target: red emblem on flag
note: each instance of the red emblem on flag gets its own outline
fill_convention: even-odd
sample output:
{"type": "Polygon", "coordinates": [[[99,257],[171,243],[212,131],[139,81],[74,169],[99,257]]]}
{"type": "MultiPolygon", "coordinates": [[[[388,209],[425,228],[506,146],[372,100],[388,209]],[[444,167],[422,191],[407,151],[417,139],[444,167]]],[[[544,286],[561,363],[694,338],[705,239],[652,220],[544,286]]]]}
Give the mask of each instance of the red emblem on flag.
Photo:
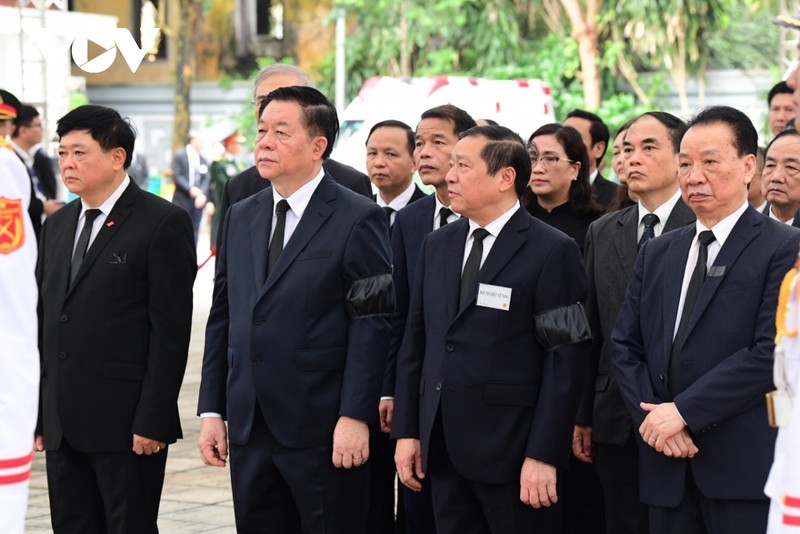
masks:
{"type": "Polygon", "coordinates": [[[0,197],[0,253],[4,254],[8,254],[20,248],[25,243],[24,213],[21,199],[9,199],[4,197],[0,197]]]}
{"type": "Polygon", "coordinates": [[[114,221],[108,221],[106,224],[107,227],[110,228],[114,225],[114,221]]]}

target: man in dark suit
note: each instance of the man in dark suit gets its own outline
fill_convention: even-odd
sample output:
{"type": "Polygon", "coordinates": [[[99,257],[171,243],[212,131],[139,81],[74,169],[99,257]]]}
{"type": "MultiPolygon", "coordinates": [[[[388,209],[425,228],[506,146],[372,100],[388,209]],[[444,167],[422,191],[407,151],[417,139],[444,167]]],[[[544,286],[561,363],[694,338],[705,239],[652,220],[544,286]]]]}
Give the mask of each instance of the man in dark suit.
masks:
{"type": "Polygon", "coordinates": [[[375,426],[381,381],[385,363],[393,301],[387,219],[375,203],[336,184],[322,167],[338,132],[338,120],[334,106],[314,88],[293,86],[274,90],[262,105],[255,158],[260,173],[272,186],[230,208],[217,264],[215,295],[208,322],[199,405],[201,420],[199,447],[205,463],[221,467],[226,463],[229,435],[234,509],[238,532],[325,533],[365,533],[370,473],[362,467],[369,457],[369,426],[375,426]]]}
{"type": "Polygon", "coordinates": [[[618,185],[604,178],[599,172],[599,168],[607,149],[610,137],[609,129],[598,115],[584,110],[576,109],[569,113],[562,125],[573,127],[580,133],[586,147],[589,158],[589,170],[593,196],[594,200],[606,210],[616,202],[618,185]]]}
{"type": "Polygon", "coordinates": [[[42,370],[40,417],[36,448],[46,450],[48,482],[53,529],[56,533],[155,532],[168,445],[181,437],[177,399],[186,366],[192,318],[192,287],[196,272],[196,257],[190,218],[184,211],[134,185],[125,171],[131,160],[135,135],[130,123],[110,108],[86,105],[71,111],[58,121],[60,171],[67,189],[81,197],[46,219],[42,234],[37,272],[40,291],[40,323],[42,370]]]}
{"type": "MultiPolygon", "coordinates": [[[[281,87],[292,86],[301,86],[314,87],[313,82],[297,66],[281,63],[275,63],[262,69],[257,76],[254,89],[254,101],[256,121],[259,117],[260,105],[271,91],[281,87]]],[[[216,245],[218,250],[221,244],[220,240],[224,232],[222,226],[225,222],[225,212],[235,203],[264,189],[269,185],[269,181],[261,176],[255,165],[245,170],[227,182],[223,190],[221,203],[217,207],[220,213],[220,226],[217,237],[216,245]]],[[[366,175],[352,167],[327,158],[322,165],[336,182],[345,187],[363,195],[371,198],[373,194],[369,179],[366,175]]]]}
{"type": "Polygon", "coordinates": [[[39,150],[32,152],[43,140],[43,125],[38,110],[30,105],[22,104],[18,114],[14,121],[14,128],[10,140],[13,147],[19,157],[25,165],[30,178],[32,195],[28,211],[37,241],[41,233],[43,218],[57,211],[64,203],[56,199],[56,189],[55,178],[49,158],[39,150]]]}
{"type": "Polygon", "coordinates": [[[366,143],[366,167],[370,180],[378,191],[374,198],[379,206],[385,211],[390,223],[390,230],[394,223],[397,212],[404,207],[427,196],[412,180],[416,169],[413,156],[414,148],[414,131],[404,122],[393,120],[386,120],[375,124],[370,130],[366,143]]]}
{"type": "Polygon", "coordinates": [[[428,235],[420,255],[406,331],[398,358],[396,397],[392,435],[397,438],[396,462],[400,479],[410,488],[419,489],[419,477],[430,476],[438,533],[487,533],[558,532],[560,521],[557,486],[557,467],[564,465],[580,393],[586,374],[590,333],[581,303],[586,291],[584,266],[575,241],[534,219],[521,207],[518,198],[527,188],[531,169],[530,157],[520,137],[502,126],[483,126],[467,130],[453,149],[447,183],[452,205],[464,218],[428,235]]]}
{"type": "Polygon", "coordinates": [[[185,148],[175,153],[171,164],[172,176],[175,187],[172,202],[186,210],[190,214],[194,228],[195,242],[197,242],[203,210],[207,201],[207,197],[210,180],[210,168],[207,160],[202,154],[202,142],[195,136],[189,135],[185,148]]]}
{"type": "Polygon", "coordinates": [[[640,444],[640,488],[642,501],[649,506],[651,533],[760,533],[765,531],[769,504],[763,490],[773,456],[775,432],[767,423],[765,393],[771,390],[776,308],[780,282],[797,255],[800,231],[762,216],[747,204],[747,186],[756,168],[757,132],[745,114],[732,108],[720,106],[701,111],[690,123],[679,147],[678,174],[684,200],[697,216],[697,223],[651,240],[641,248],[620,316],[612,333],[614,374],[626,405],[643,440],[640,444]]]}
{"type": "MultiPolygon", "coordinates": [[[[378,190],[375,200],[386,214],[390,227],[390,234],[397,212],[404,207],[427,196],[413,181],[415,171],[414,156],[414,131],[404,122],[393,120],[386,120],[375,124],[370,130],[366,143],[366,168],[371,181],[378,190]]],[[[392,443],[389,437],[390,427],[383,418],[380,428],[370,435],[371,460],[370,465],[371,496],[368,517],[368,531],[372,534],[394,534],[396,529],[395,518],[395,468],[392,443]]],[[[405,524],[401,503],[398,514],[401,527],[405,524]]],[[[381,401],[390,400],[381,396],[381,401]]]]}
{"type": "Polygon", "coordinates": [[[610,336],[623,302],[639,247],[648,240],[671,230],[683,227],[695,220],[694,214],[680,198],[676,158],[685,124],[675,116],[662,112],[647,112],[633,121],[624,138],[623,150],[629,178],[627,187],[640,199],[638,204],[604,216],[590,225],[584,250],[589,285],[587,312],[593,336],[591,369],[577,417],[572,450],[579,460],[593,463],[606,495],[605,504],[606,531],[610,534],[638,534],[648,532],[647,508],[639,501],[638,466],[638,436],[612,373],[610,336]]]}
{"type": "Polygon", "coordinates": [[[780,222],[791,225],[794,223],[796,214],[800,206],[800,132],[790,129],[779,133],[768,145],[766,149],[762,179],[764,183],[765,197],[768,204],[764,214],[780,222]]]}
{"type": "MultiPolygon", "coordinates": [[[[393,277],[396,296],[396,310],[392,320],[392,330],[391,343],[382,392],[380,414],[382,428],[391,431],[396,373],[396,358],[404,332],[417,261],[424,240],[430,232],[457,220],[460,216],[450,208],[450,199],[447,193],[446,175],[449,169],[450,155],[461,133],[475,126],[475,121],[468,113],[452,105],[442,105],[424,111],[415,131],[414,161],[422,182],[434,188],[434,193],[398,212],[392,231],[393,277]]],[[[403,485],[398,490],[398,522],[403,523],[400,514],[404,514],[408,530],[417,534],[436,534],[429,485],[423,482],[421,491],[412,491],[403,485]]]]}

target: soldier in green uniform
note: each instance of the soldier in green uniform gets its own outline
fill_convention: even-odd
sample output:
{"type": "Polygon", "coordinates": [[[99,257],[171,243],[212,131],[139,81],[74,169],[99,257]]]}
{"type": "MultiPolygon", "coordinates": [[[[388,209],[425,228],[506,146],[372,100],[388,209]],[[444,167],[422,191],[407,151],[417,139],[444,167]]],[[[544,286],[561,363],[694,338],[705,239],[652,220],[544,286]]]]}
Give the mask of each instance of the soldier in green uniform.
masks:
{"type": "Polygon", "coordinates": [[[221,207],[224,188],[227,181],[238,174],[244,169],[237,157],[241,152],[246,139],[240,132],[236,131],[221,141],[225,150],[223,154],[211,164],[211,182],[209,198],[214,204],[215,210],[212,217],[211,234],[210,244],[213,250],[217,240],[217,231],[219,224],[219,219],[220,215],[216,208],[221,207]]]}

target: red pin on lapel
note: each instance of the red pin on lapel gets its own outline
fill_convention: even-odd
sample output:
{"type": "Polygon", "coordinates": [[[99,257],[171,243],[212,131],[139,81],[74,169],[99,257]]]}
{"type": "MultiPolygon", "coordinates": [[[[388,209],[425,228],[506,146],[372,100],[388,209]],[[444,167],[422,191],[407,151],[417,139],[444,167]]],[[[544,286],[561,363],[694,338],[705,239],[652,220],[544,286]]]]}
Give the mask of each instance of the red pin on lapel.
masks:
{"type": "Polygon", "coordinates": [[[114,221],[110,220],[107,223],[106,221],[106,226],[110,228],[114,225],[114,221]]]}

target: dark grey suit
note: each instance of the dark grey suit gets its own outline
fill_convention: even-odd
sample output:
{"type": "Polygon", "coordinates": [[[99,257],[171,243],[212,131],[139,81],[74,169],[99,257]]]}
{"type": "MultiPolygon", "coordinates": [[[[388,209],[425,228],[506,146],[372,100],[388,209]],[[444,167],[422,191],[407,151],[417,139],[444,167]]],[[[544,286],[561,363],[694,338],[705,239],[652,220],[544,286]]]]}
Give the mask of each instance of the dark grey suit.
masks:
{"type": "MultiPolygon", "coordinates": [[[[606,519],[609,533],[624,532],[646,532],[647,509],[638,500],[638,477],[636,440],[638,436],[612,373],[610,335],[622,306],[637,255],[639,208],[638,204],[607,215],[589,225],[584,252],[589,285],[587,311],[593,336],[591,369],[576,421],[577,425],[592,426],[592,441],[599,444],[595,466],[606,495],[606,519]]],[[[694,213],[679,199],[664,225],[664,233],[684,226],[696,220],[694,213]]]]}

